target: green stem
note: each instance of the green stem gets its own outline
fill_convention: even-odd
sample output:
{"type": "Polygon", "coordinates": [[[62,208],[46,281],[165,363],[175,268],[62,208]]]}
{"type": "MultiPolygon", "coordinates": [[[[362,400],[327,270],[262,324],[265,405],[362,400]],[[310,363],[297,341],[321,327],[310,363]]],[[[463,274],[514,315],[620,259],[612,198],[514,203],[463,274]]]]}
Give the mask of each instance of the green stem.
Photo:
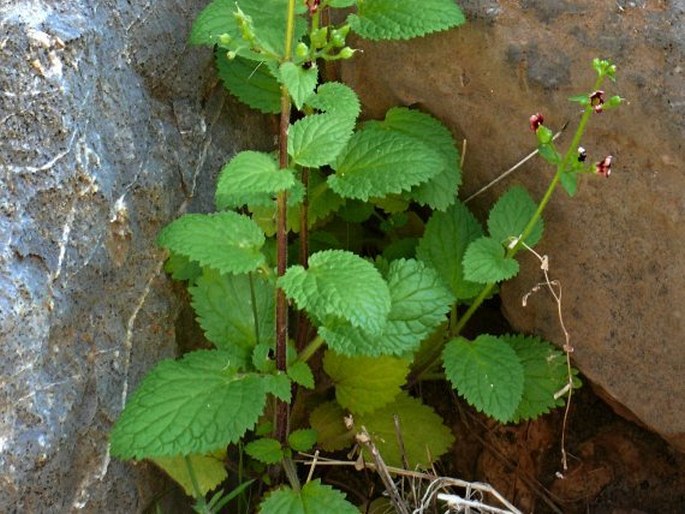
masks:
{"type": "Polygon", "coordinates": [[[201,512],[204,514],[210,514],[204,495],[202,493],[189,456],[185,456],[184,458],[186,466],[191,482],[193,489],[193,495],[201,512]]]}
{"type": "MultiPolygon", "coordinates": [[[[551,199],[561,179],[562,174],[566,171],[572,159],[576,158],[578,146],[585,131],[588,122],[593,112],[592,106],[588,105],[585,109],[570,145],[563,158],[557,166],[556,172],[536,210],[524,228],[515,245],[511,246],[506,253],[506,258],[513,258],[523,246],[523,243],[533,231],[544,210],[551,199]]],[[[449,331],[451,338],[457,337],[476,311],[490,294],[497,283],[487,283],[468,308],[455,324],[450,321],[449,331]]],[[[425,379],[436,362],[440,357],[445,342],[435,347],[426,363],[411,374],[415,377],[409,381],[413,383],[425,379]]],[[[598,90],[604,81],[605,76],[599,76],[593,86],[593,91],[598,90]]]]}
{"type": "Polygon", "coordinates": [[[301,487],[301,486],[294,462],[290,456],[284,456],[281,462],[287,478],[292,488],[295,492],[299,492],[301,487]]]}
{"type": "Polygon", "coordinates": [[[307,362],[316,352],[323,344],[325,342],[321,336],[318,336],[314,339],[299,353],[297,361],[302,362],[307,362]]]}

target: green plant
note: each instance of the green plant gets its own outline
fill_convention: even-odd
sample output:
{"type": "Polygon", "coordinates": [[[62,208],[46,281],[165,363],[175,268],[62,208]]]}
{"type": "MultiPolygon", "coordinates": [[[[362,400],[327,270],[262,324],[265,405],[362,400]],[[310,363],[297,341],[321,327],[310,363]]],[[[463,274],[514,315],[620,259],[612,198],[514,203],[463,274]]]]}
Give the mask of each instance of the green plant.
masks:
{"type": "MultiPolygon", "coordinates": [[[[292,456],[317,445],[329,451],[349,447],[363,426],[390,465],[428,466],[448,449],[454,438],[435,411],[407,393],[407,382],[446,377],[470,404],[503,423],[532,419],[565,402],[554,394],[572,383],[574,374],[564,354],[537,337],[481,335],[471,342],[459,335],[477,308],[495,291],[496,284],[518,273],[517,253],[538,243],[543,233],[541,214],[559,183],[572,195],[578,175],[595,171],[576,151],[590,114],[621,102],[615,97],[605,104],[600,87],[605,77],[613,78],[615,68],[606,61],[595,61],[598,77],[592,93],[576,98],[585,110],[569,150],[561,155],[539,114],[530,119],[542,154],[557,170],[539,205],[520,186],[508,190],[490,211],[486,231],[455,194],[460,183],[459,154],[449,131],[430,115],[405,108],[391,108],[383,121],[356,122],[361,108],[355,92],[340,82],[320,82],[320,62],[350,58],[356,52],[345,42],[350,30],[367,39],[406,39],[457,26],[465,20],[452,0],[311,0],[297,6],[295,0],[214,0],[196,18],[190,42],[215,46],[218,72],[230,92],[255,109],[280,115],[278,155],[252,151],[239,152],[222,170],[216,189],[216,214],[187,214],[164,228],[158,242],[171,252],[166,268],[176,280],[187,280],[198,322],[215,349],[196,351],[158,364],[139,385],[112,431],[111,453],[121,459],[152,459],[195,496],[197,512],[214,513],[249,486],[247,477],[272,481],[268,466],[279,465],[290,482],[263,497],[260,512],[357,512],[343,494],[316,480],[301,484],[292,456]],[[204,496],[225,479],[226,446],[239,446],[239,486],[228,496],[219,491],[208,503],[204,496]],[[325,8],[356,7],[340,26],[321,24],[325,8]],[[306,417],[296,405],[308,401],[316,406],[306,417]],[[397,415],[403,443],[397,443],[397,415]]],[[[607,174],[610,158],[599,170],[607,174]]]]}

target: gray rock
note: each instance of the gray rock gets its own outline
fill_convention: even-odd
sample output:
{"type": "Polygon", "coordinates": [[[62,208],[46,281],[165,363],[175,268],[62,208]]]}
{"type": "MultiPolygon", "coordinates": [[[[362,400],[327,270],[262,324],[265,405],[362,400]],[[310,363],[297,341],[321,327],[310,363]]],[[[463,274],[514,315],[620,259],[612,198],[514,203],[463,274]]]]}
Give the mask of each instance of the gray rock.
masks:
{"type": "MultiPolygon", "coordinates": [[[[685,2],[646,2],[538,1],[512,2],[473,1],[465,2],[470,23],[459,29],[408,42],[380,44],[359,43],[365,53],[343,65],[343,77],[360,92],[367,116],[379,118],[394,104],[416,105],[447,123],[458,139],[468,140],[462,199],[481,188],[530,152],[536,144],[528,127],[528,115],[543,111],[548,126],[555,130],[571,121],[562,143],[567,145],[578,120],[578,107],[566,98],[589,90],[595,77],[590,65],[593,57],[611,58],[619,67],[618,83],[605,86],[629,100],[617,111],[596,115],[584,143],[592,160],[598,161],[608,154],[615,155],[614,172],[609,180],[587,176],[574,200],[559,191],[545,214],[546,235],[538,250],[550,256],[552,277],[563,281],[565,318],[575,346],[574,362],[618,411],[657,431],[675,447],[685,452],[685,347],[682,343],[685,296],[685,266],[682,255],[685,232],[685,153],[682,146],[685,139],[685,2]],[[484,9],[496,14],[484,17],[484,9]]],[[[520,298],[543,278],[534,258],[524,256],[521,275],[503,288],[505,312],[516,329],[540,334],[557,343],[564,343],[552,299],[544,294],[535,295],[524,310],[520,298]]],[[[494,199],[512,184],[524,184],[538,200],[547,186],[551,170],[538,158],[472,202],[472,206],[483,218],[494,199]]]]}
{"type": "Polygon", "coordinates": [[[132,2],[117,0],[32,1],[0,0],[0,288],[0,512],[140,512],[167,486],[150,466],[122,463],[110,458],[107,448],[108,434],[128,395],[148,369],[159,359],[176,355],[175,318],[179,307],[162,268],[164,255],[154,244],[156,233],[184,210],[210,210],[216,173],[231,154],[245,147],[268,147],[266,122],[227,97],[215,80],[211,55],[207,49],[187,48],[186,39],[190,24],[201,4],[187,0],[132,2]]]}

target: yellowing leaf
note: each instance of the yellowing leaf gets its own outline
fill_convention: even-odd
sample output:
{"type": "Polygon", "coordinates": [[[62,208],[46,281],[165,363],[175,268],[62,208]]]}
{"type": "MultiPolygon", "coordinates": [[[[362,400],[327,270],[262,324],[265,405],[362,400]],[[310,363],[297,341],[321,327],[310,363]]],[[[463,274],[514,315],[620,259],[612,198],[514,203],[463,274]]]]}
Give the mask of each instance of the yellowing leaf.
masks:
{"type": "Polygon", "coordinates": [[[350,446],[354,436],[354,432],[347,429],[344,422],[346,414],[342,407],[336,401],[332,401],[318,405],[310,415],[310,425],[317,433],[317,443],[325,450],[331,452],[341,450],[350,446]]]}
{"type": "MultiPolygon", "coordinates": [[[[207,455],[190,455],[189,457],[200,491],[200,493],[204,495],[215,488],[228,477],[224,463],[226,452],[225,450],[220,450],[207,455]]],[[[162,469],[176,482],[181,485],[187,495],[194,496],[193,484],[188,471],[188,466],[186,462],[186,458],[182,456],[176,456],[172,457],[159,457],[150,459],[162,469]]]]}
{"type": "Polygon", "coordinates": [[[454,441],[452,433],[443,423],[442,419],[430,408],[417,399],[409,396],[403,392],[397,396],[393,402],[381,408],[366,414],[354,416],[354,424],[358,431],[362,425],[367,429],[385,462],[389,466],[403,467],[402,455],[397,439],[397,431],[395,427],[394,416],[399,418],[400,431],[410,470],[419,467],[426,468],[447,451],[454,441]]]}
{"type": "Polygon", "coordinates": [[[390,356],[370,357],[347,357],[327,350],[323,362],[324,370],[332,379],[336,389],[336,399],[340,405],[355,414],[359,414],[372,411],[385,405],[393,400],[400,391],[409,370],[409,362],[405,359],[390,356]]]}

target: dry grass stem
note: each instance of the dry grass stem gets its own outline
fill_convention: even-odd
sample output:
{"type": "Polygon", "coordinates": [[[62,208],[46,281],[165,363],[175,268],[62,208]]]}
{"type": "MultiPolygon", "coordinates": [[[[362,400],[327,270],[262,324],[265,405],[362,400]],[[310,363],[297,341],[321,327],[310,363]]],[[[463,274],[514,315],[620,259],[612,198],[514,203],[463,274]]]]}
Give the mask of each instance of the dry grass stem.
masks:
{"type": "MultiPolygon", "coordinates": [[[[525,248],[534,255],[540,262],[540,267],[544,275],[544,282],[536,284],[530,291],[523,296],[522,300],[522,304],[525,308],[528,299],[531,295],[539,291],[541,287],[546,287],[553,297],[556,303],[558,320],[564,335],[564,342],[563,349],[566,356],[567,376],[568,380],[566,385],[554,395],[555,400],[567,394],[567,398],[562,427],[560,447],[562,468],[565,473],[568,469],[568,460],[566,448],[566,436],[570,409],[573,392],[573,378],[571,362],[571,354],[574,350],[571,341],[570,334],[566,328],[562,311],[562,286],[560,281],[556,280],[550,280],[549,273],[549,260],[547,255],[541,255],[524,243],[522,243],[525,248]]],[[[563,474],[557,472],[557,475],[563,478],[563,474]]]]}

